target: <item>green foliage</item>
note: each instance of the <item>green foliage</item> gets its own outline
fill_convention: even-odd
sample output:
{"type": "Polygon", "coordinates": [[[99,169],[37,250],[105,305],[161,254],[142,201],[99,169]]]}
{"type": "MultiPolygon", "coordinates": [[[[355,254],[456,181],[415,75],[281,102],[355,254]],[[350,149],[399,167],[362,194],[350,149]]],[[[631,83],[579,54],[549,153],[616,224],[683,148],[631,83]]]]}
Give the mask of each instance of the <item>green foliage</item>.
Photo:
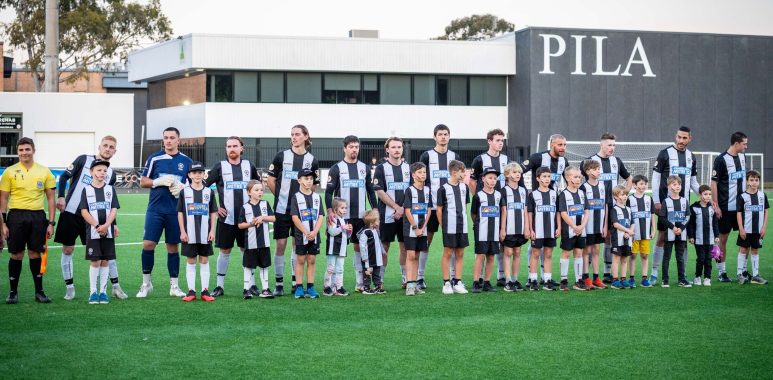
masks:
{"type": "Polygon", "coordinates": [[[482,15],[474,15],[453,20],[450,25],[445,28],[445,34],[436,38],[439,40],[482,40],[516,30],[514,24],[491,14],[486,14],[482,15]]]}

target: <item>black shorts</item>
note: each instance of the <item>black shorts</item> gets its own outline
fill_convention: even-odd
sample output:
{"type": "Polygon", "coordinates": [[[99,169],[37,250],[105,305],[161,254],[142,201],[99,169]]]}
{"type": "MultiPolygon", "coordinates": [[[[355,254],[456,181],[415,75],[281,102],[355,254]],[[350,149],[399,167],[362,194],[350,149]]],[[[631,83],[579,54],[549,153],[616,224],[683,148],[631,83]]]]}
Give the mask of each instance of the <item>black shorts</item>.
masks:
{"type": "Polygon", "coordinates": [[[737,231],[739,228],[737,221],[737,212],[733,211],[722,211],[722,218],[718,218],[719,230],[720,234],[728,234],[732,231],[737,231]]]}
{"type": "Polygon", "coordinates": [[[276,220],[273,224],[274,232],[274,239],[277,240],[282,239],[286,239],[293,235],[294,230],[294,226],[291,214],[287,214],[275,213],[276,220]]]}
{"type": "Polygon", "coordinates": [[[467,233],[463,233],[449,234],[443,233],[443,246],[446,248],[464,248],[469,246],[468,235],[467,233]]]}
{"type": "Polygon", "coordinates": [[[540,249],[544,247],[553,248],[551,247],[556,247],[556,239],[554,238],[541,238],[543,239],[538,239],[532,240],[531,245],[534,248],[540,249]]]}
{"type": "Polygon", "coordinates": [[[388,242],[390,243],[394,241],[396,236],[398,242],[404,242],[403,229],[403,221],[391,223],[381,223],[379,227],[379,234],[382,242],[388,242]]]}
{"type": "Polygon", "coordinates": [[[586,237],[580,236],[576,236],[572,238],[562,238],[561,241],[560,248],[565,251],[572,251],[575,249],[584,249],[586,246],[586,237]]]}
{"type": "Polygon", "coordinates": [[[587,234],[585,238],[585,247],[599,244],[603,244],[605,242],[605,238],[601,235],[603,234],[597,233],[599,234],[587,234]]]}
{"type": "Polygon", "coordinates": [[[632,250],[630,246],[624,245],[626,246],[616,247],[612,247],[611,249],[611,253],[616,256],[624,257],[628,257],[632,255],[632,250]]]}
{"type": "Polygon", "coordinates": [[[194,258],[198,256],[208,257],[213,255],[213,251],[211,243],[201,244],[191,244],[183,243],[181,252],[184,257],[194,258]]]}
{"type": "Polygon", "coordinates": [[[359,242],[356,238],[358,232],[359,232],[366,227],[363,219],[357,218],[353,218],[349,219],[346,219],[344,223],[352,225],[352,235],[349,239],[349,244],[359,244],[359,242]]]}
{"type": "Polygon", "coordinates": [[[421,236],[419,237],[406,237],[404,243],[406,251],[407,250],[419,252],[428,250],[428,241],[427,236],[421,236]]]}
{"type": "Polygon", "coordinates": [[[26,249],[34,252],[41,253],[44,251],[46,242],[46,231],[49,223],[43,210],[33,210],[11,209],[8,214],[6,223],[9,230],[8,249],[10,253],[21,253],[26,249]]]}
{"type": "Polygon", "coordinates": [[[528,239],[524,235],[520,234],[513,235],[506,235],[505,240],[502,241],[502,245],[508,248],[513,248],[520,247],[527,243],[528,239]]]}
{"type": "Polygon", "coordinates": [[[762,242],[760,238],[760,234],[752,234],[746,233],[746,239],[741,239],[740,234],[736,243],[737,246],[749,249],[749,248],[754,249],[758,249],[762,248],[762,242]]]}
{"type": "Polygon", "coordinates": [[[665,231],[668,229],[666,223],[667,218],[658,215],[657,228],[658,231],[665,231]]]}
{"type": "Polygon", "coordinates": [[[500,253],[500,241],[491,242],[493,241],[475,241],[475,254],[496,255],[500,253]]]}
{"type": "Polygon", "coordinates": [[[435,209],[429,210],[430,213],[429,218],[427,225],[427,229],[429,233],[434,233],[439,231],[439,221],[437,218],[437,214],[435,209]]]}
{"type": "Polygon", "coordinates": [[[115,245],[115,240],[110,238],[104,238],[100,239],[88,239],[85,245],[86,247],[85,259],[90,261],[107,260],[115,260],[116,256],[115,245]]]}
{"type": "Polygon", "coordinates": [[[79,237],[82,245],[86,245],[87,231],[85,222],[82,216],[83,215],[70,213],[65,211],[66,212],[60,212],[55,232],[54,241],[65,246],[74,246],[77,238],[79,237]]]}
{"type": "Polygon", "coordinates": [[[218,219],[216,228],[215,245],[217,248],[230,249],[234,247],[234,240],[240,248],[244,248],[245,244],[245,236],[244,234],[246,230],[241,230],[235,225],[230,225],[225,223],[218,219]]]}
{"type": "Polygon", "coordinates": [[[261,247],[263,248],[249,249],[245,250],[243,257],[243,267],[254,269],[257,267],[264,268],[268,268],[271,264],[271,259],[270,248],[266,247],[261,247]]]}
{"type": "Polygon", "coordinates": [[[311,255],[318,255],[320,252],[320,246],[317,239],[313,242],[306,244],[297,244],[295,247],[295,251],[296,255],[300,256],[311,255]]]}

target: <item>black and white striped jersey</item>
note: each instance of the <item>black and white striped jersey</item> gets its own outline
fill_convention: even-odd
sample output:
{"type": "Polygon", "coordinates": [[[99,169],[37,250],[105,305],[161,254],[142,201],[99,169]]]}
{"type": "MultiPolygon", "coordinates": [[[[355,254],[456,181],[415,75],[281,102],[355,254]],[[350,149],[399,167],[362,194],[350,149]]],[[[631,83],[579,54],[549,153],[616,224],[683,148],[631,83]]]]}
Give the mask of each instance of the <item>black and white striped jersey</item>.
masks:
{"type": "MultiPolygon", "coordinates": [[[[298,217],[308,232],[310,232],[314,229],[318,219],[324,217],[326,211],[322,206],[322,201],[320,195],[314,192],[308,194],[298,191],[292,199],[291,206],[291,215],[298,217]]],[[[305,245],[311,242],[318,243],[320,240],[319,233],[314,241],[309,241],[300,229],[294,228],[294,238],[297,245],[301,243],[305,245]]]]}
{"type": "MultiPolygon", "coordinates": [[[[562,191],[559,195],[558,202],[558,212],[566,212],[569,217],[574,222],[575,226],[580,226],[584,217],[586,212],[585,205],[586,205],[585,194],[581,191],[572,192],[567,188],[562,191]]],[[[561,235],[562,239],[570,239],[578,236],[572,228],[561,217],[561,235]]],[[[586,232],[584,228],[579,236],[584,237],[586,236],[586,232]]]]}
{"type": "Polygon", "coordinates": [[[371,207],[376,207],[377,203],[369,168],[362,162],[348,163],[345,161],[341,161],[329,169],[325,195],[325,203],[328,207],[332,206],[333,197],[338,196],[344,199],[348,206],[347,212],[344,216],[344,219],[363,218],[366,210],[366,200],[370,203],[371,207]]]}
{"type": "Polygon", "coordinates": [[[614,204],[609,213],[610,238],[612,247],[623,247],[625,246],[632,247],[632,241],[631,237],[625,239],[625,232],[621,231],[614,227],[614,223],[617,223],[626,228],[630,228],[632,223],[631,216],[631,212],[630,207],[614,204]]]}
{"type": "Polygon", "coordinates": [[[691,217],[688,223],[688,238],[695,239],[694,245],[714,245],[714,241],[719,235],[719,228],[718,219],[715,214],[714,208],[710,203],[703,207],[700,202],[695,202],[690,207],[691,217]]]}
{"type": "MultiPolygon", "coordinates": [[[[116,193],[112,185],[107,185],[97,188],[89,184],[81,189],[79,208],[75,211],[87,210],[92,217],[101,225],[105,224],[110,213],[113,208],[119,209],[120,207],[116,193]]],[[[100,239],[104,238],[98,234],[95,226],[89,226],[87,234],[89,239],[100,239]]],[[[105,238],[114,239],[114,221],[108,229],[105,238]]]]}
{"type": "Polygon", "coordinates": [[[744,229],[747,234],[759,234],[765,222],[765,212],[769,207],[768,199],[765,193],[761,191],[752,194],[744,191],[739,198],[739,205],[744,229]]]}
{"type": "Polygon", "coordinates": [[[345,231],[346,224],[345,220],[336,214],[334,223],[327,225],[326,233],[327,237],[326,246],[326,255],[345,257],[347,254],[348,236],[346,230],[345,231]]]}
{"type": "Polygon", "coordinates": [[[448,168],[449,162],[459,159],[455,152],[449,150],[445,153],[438,153],[436,150],[432,149],[421,154],[419,161],[427,165],[427,176],[425,185],[429,186],[432,199],[437,201],[438,197],[438,191],[442,185],[446,184],[450,175],[448,168]]]}
{"type": "Polygon", "coordinates": [[[580,190],[584,193],[586,201],[586,209],[589,210],[589,215],[588,222],[585,229],[587,234],[601,234],[606,220],[606,212],[608,207],[607,198],[610,194],[606,193],[606,189],[600,181],[595,185],[586,182],[581,185],[580,190]]]}
{"type": "Polygon", "coordinates": [[[669,197],[662,201],[659,217],[664,218],[665,224],[667,228],[667,241],[685,241],[687,238],[687,223],[689,222],[690,212],[687,200],[682,197],[676,199],[669,197]],[[682,230],[680,235],[675,235],[673,231],[674,226],[682,230]]]}
{"type": "Polygon", "coordinates": [[[739,194],[746,192],[746,169],[745,156],[742,152],[735,157],[726,151],[715,158],[713,165],[712,177],[712,181],[717,182],[717,198],[719,205],[721,211],[738,211],[737,203],[739,194]]]}
{"type": "Polygon", "coordinates": [[[678,175],[682,182],[681,197],[689,198],[689,192],[691,188],[697,195],[699,186],[697,180],[697,164],[694,154],[688,149],[681,151],[677,150],[675,146],[672,145],[659,153],[653,168],[652,187],[653,200],[657,203],[659,203],[669,196],[667,181],[668,176],[673,175],[678,175]]]}
{"type": "Polygon", "coordinates": [[[509,162],[508,156],[504,154],[500,154],[497,156],[492,156],[487,153],[489,152],[485,152],[474,158],[471,165],[472,172],[470,177],[477,182],[477,189],[479,190],[483,188],[481,174],[484,168],[490,167],[495,169],[500,172],[500,174],[496,183],[495,189],[499,190],[506,185],[506,179],[504,175],[504,171],[505,167],[509,162]]]}
{"type": "Polygon", "coordinates": [[[456,186],[449,183],[442,185],[438,191],[436,207],[442,207],[442,225],[443,233],[448,234],[468,234],[467,208],[466,206],[470,201],[469,190],[466,184],[459,182],[456,186]]]}
{"type": "Polygon", "coordinates": [[[498,242],[499,238],[501,214],[501,209],[504,205],[504,199],[501,192],[494,190],[490,194],[482,190],[476,193],[472,199],[471,212],[473,215],[473,228],[475,241],[482,242],[498,242]]]}
{"type": "Polygon", "coordinates": [[[526,223],[527,199],[527,191],[525,187],[521,186],[514,188],[507,185],[501,189],[503,196],[503,201],[506,207],[506,217],[503,219],[505,223],[506,235],[524,235],[526,223]]]}
{"type": "MultiPolygon", "coordinates": [[[[383,191],[398,205],[402,205],[405,191],[410,185],[411,177],[409,163],[403,162],[399,165],[393,165],[387,160],[376,167],[373,182],[374,191],[383,191]]],[[[378,202],[378,207],[380,215],[380,223],[392,223],[396,222],[394,218],[395,210],[388,206],[383,202],[378,202]]]]}
{"type": "Polygon", "coordinates": [[[184,225],[179,227],[185,230],[188,236],[188,244],[204,244],[208,243],[208,234],[214,226],[210,226],[210,213],[217,213],[217,206],[211,189],[207,187],[197,190],[188,185],[182,191],[179,197],[177,211],[183,213],[183,219],[184,225]]]}
{"type": "Polygon", "coordinates": [[[205,184],[206,188],[216,183],[220,207],[226,209],[228,213],[226,217],[219,219],[226,224],[233,225],[237,224],[238,216],[242,209],[242,207],[249,199],[246,188],[249,181],[253,179],[258,179],[258,175],[256,167],[247,160],[243,160],[238,164],[231,164],[228,160],[218,162],[209,172],[205,184]]]}
{"type": "Polygon", "coordinates": [[[523,162],[524,172],[531,171],[531,176],[532,190],[536,190],[539,186],[537,181],[536,170],[540,167],[549,167],[551,174],[551,178],[550,189],[557,189],[555,184],[561,180],[564,171],[569,165],[568,161],[564,156],[556,157],[552,157],[548,151],[532,154],[528,159],[523,162]]]}
{"type": "MultiPolygon", "coordinates": [[[[411,213],[414,221],[418,227],[423,227],[434,205],[431,198],[429,187],[426,185],[419,189],[412,185],[405,190],[403,206],[406,211],[411,213]]],[[[417,237],[416,232],[411,226],[406,217],[403,217],[403,237],[417,237]]],[[[427,236],[427,229],[424,227],[422,236],[427,236]]]]}
{"type": "MultiPolygon", "coordinates": [[[[612,195],[612,189],[618,184],[621,177],[626,180],[631,176],[621,159],[615,156],[607,157],[602,157],[596,154],[588,158],[590,159],[599,162],[601,169],[601,174],[599,180],[604,186],[606,193],[612,195]]],[[[580,165],[580,169],[583,175],[587,178],[583,165],[584,161],[580,165]]],[[[611,196],[607,198],[607,203],[611,205],[614,202],[611,196]]]]}
{"type": "Polygon", "coordinates": [[[314,182],[315,186],[319,184],[319,165],[317,159],[309,152],[299,155],[293,152],[291,148],[287,150],[277,153],[269,167],[267,174],[276,179],[275,190],[274,209],[277,214],[289,214],[291,205],[292,198],[299,190],[300,186],[297,180],[299,171],[303,169],[309,169],[318,174],[314,182]]]}
{"type": "MultiPolygon", "coordinates": [[[[57,189],[59,197],[65,197],[65,207],[65,211],[74,214],[78,212],[81,201],[81,196],[84,188],[91,184],[92,178],[90,174],[90,167],[92,163],[96,158],[95,155],[82,155],[77,157],[65,171],[59,176],[57,189]],[[65,196],[65,189],[67,189],[67,195],[65,196]],[[67,183],[69,180],[69,187],[67,183]]],[[[114,185],[116,181],[116,174],[111,166],[107,168],[106,181],[108,185],[114,185]]]]}
{"type": "Polygon", "coordinates": [[[383,260],[384,250],[377,229],[365,228],[357,234],[362,259],[367,267],[379,267],[383,266],[383,260]]]}
{"type": "Polygon", "coordinates": [[[627,205],[630,209],[635,231],[634,240],[649,240],[652,235],[652,218],[655,211],[655,203],[649,195],[645,194],[641,197],[636,197],[635,194],[630,194],[627,200],[627,205]]]}
{"type": "MultiPolygon", "coordinates": [[[[250,225],[247,229],[244,237],[246,243],[245,248],[249,249],[266,248],[270,247],[270,235],[269,222],[264,222],[257,226],[250,225]]],[[[248,202],[242,205],[237,224],[246,223],[252,223],[253,219],[262,216],[273,216],[274,212],[266,200],[262,200],[255,204],[248,202]]]]}
{"type": "Polygon", "coordinates": [[[528,200],[528,212],[532,215],[531,220],[531,227],[535,234],[537,239],[552,239],[556,238],[557,224],[557,192],[553,189],[543,192],[538,189],[530,192],[528,200]]]}

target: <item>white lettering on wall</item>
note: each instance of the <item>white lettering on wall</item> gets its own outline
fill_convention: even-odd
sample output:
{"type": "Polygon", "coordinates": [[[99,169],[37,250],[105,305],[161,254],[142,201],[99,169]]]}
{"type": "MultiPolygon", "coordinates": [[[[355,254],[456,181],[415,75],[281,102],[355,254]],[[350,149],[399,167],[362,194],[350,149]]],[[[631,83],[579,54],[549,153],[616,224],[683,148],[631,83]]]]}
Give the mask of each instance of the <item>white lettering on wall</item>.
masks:
{"type": "MultiPolygon", "coordinates": [[[[640,37],[637,37],[628,60],[622,73],[620,71],[622,64],[618,64],[613,70],[607,71],[604,70],[604,42],[609,36],[591,36],[595,41],[595,70],[590,74],[596,76],[633,76],[630,72],[631,66],[634,64],[642,65],[644,70],[643,77],[656,77],[649,62],[645,49],[640,37]]],[[[540,74],[556,74],[551,68],[552,60],[563,56],[566,52],[566,42],[564,38],[559,35],[553,34],[538,34],[543,40],[543,68],[540,74]]],[[[571,35],[575,42],[574,57],[574,70],[569,74],[574,75],[588,75],[583,69],[583,40],[588,36],[584,35],[571,35]]]]}
{"type": "Polygon", "coordinates": [[[554,74],[550,67],[550,57],[559,57],[564,54],[566,49],[566,45],[565,41],[561,36],[553,34],[540,34],[544,41],[543,52],[544,52],[543,65],[543,69],[539,74],[554,74]],[[557,51],[552,53],[550,52],[551,40],[554,40],[558,42],[558,47],[557,51]]]}

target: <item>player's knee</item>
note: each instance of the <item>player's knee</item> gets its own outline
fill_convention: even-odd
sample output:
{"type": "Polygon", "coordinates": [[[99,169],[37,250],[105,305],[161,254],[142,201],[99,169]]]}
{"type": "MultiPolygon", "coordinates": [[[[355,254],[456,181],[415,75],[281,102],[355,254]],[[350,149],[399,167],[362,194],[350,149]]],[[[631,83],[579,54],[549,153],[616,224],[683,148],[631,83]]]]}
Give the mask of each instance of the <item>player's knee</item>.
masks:
{"type": "Polygon", "coordinates": [[[144,241],[143,242],[143,250],[150,250],[150,251],[154,250],[157,244],[156,242],[146,240],[144,241]]]}
{"type": "Polygon", "coordinates": [[[63,246],[62,249],[62,253],[65,255],[70,255],[72,254],[74,250],[74,246],[63,246]]]}

